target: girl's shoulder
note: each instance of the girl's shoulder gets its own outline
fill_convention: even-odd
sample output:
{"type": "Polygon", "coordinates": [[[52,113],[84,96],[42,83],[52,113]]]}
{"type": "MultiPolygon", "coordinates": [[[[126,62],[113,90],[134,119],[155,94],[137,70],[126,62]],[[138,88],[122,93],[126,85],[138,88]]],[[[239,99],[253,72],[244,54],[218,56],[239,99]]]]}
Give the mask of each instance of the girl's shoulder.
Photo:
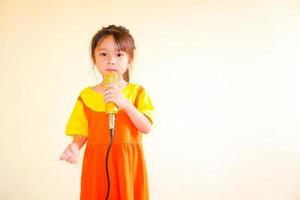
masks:
{"type": "Polygon", "coordinates": [[[79,92],[78,99],[79,100],[83,103],[83,105],[93,110],[97,111],[101,111],[105,109],[105,108],[104,104],[103,106],[104,98],[103,94],[100,93],[94,90],[92,86],[88,86],[84,88],[79,92]]]}
{"type": "MultiPolygon", "coordinates": [[[[105,108],[104,97],[103,93],[100,92],[94,89],[97,87],[93,86],[87,86],[81,90],[79,95],[78,98],[84,105],[96,111],[103,111],[105,108]]],[[[131,101],[134,102],[134,101],[138,94],[139,93],[143,90],[143,86],[142,85],[137,83],[130,82],[122,89],[122,93],[131,101]]]]}
{"type": "Polygon", "coordinates": [[[135,92],[141,88],[143,88],[141,84],[130,82],[128,84],[122,91],[127,92],[132,92],[130,93],[135,92]]]}
{"type": "MultiPolygon", "coordinates": [[[[94,94],[101,95],[103,96],[103,91],[98,89],[97,85],[93,85],[95,86],[88,86],[84,88],[80,91],[80,95],[86,96],[94,96],[94,94]]],[[[129,82],[122,90],[123,93],[128,93],[135,92],[135,91],[143,88],[143,86],[141,84],[132,82],[129,82]]]]}

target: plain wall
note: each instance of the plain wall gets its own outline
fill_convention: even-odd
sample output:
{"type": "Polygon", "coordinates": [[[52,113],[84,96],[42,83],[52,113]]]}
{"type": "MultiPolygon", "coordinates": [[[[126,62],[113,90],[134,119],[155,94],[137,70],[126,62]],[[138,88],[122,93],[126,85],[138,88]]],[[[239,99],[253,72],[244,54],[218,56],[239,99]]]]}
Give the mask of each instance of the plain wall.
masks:
{"type": "Polygon", "coordinates": [[[192,199],[215,200],[300,200],[300,95],[299,90],[300,2],[291,0],[269,0],[239,1],[235,0],[213,1],[178,1],[124,1],[35,1],[31,0],[17,1],[0,0],[0,87],[1,91],[0,190],[0,200],[51,200],[56,199],[70,200],[79,199],[82,152],[80,162],[74,165],[59,161],[59,156],[71,139],[64,135],[65,126],[80,90],[99,81],[94,75],[89,55],[89,43],[95,32],[108,24],[125,25],[135,38],[137,49],[132,82],[141,83],[149,91],[156,109],[156,120],[152,132],[144,136],[144,146],[149,178],[151,200],[173,200],[192,199]]]}

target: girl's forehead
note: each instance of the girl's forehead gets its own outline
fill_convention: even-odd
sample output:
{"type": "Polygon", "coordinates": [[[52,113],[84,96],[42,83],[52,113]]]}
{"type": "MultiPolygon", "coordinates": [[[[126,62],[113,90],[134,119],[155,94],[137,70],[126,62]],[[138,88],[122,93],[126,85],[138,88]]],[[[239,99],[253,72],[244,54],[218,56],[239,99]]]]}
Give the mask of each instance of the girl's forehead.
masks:
{"type": "Polygon", "coordinates": [[[117,43],[112,35],[108,35],[110,36],[107,36],[101,40],[98,41],[96,47],[96,51],[106,51],[104,50],[109,51],[126,51],[125,48],[123,48],[121,44],[117,43]]]}
{"type": "Polygon", "coordinates": [[[96,48],[99,49],[118,49],[118,47],[116,43],[105,43],[101,42],[97,44],[96,48]]]}
{"type": "Polygon", "coordinates": [[[117,44],[111,45],[103,45],[101,42],[100,44],[96,46],[96,50],[99,51],[123,51],[117,44]]]}
{"type": "Polygon", "coordinates": [[[113,48],[117,48],[118,46],[115,40],[112,36],[108,36],[103,39],[98,41],[97,44],[96,48],[103,48],[107,47],[106,48],[108,47],[113,48]]]}
{"type": "Polygon", "coordinates": [[[113,42],[109,42],[101,41],[103,42],[98,42],[97,47],[96,45],[96,50],[111,50],[118,51],[122,51],[122,49],[118,46],[116,42],[112,41],[113,42]]]}

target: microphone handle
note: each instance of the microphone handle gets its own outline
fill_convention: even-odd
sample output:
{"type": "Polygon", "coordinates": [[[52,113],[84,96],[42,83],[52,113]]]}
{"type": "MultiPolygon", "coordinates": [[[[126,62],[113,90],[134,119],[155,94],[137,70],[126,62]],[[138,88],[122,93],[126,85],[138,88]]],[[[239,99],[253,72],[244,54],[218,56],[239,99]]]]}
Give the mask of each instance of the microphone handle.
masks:
{"type": "Polygon", "coordinates": [[[109,125],[109,129],[111,130],[115,128],[115,114],[113,113],[109,113],[111,114],[108,114],[109,125]]]}
{"type": "MultiPolygon", "coordinates": [[[[111,84],[118,85],[118,74],[116,72],[112,71],[109,71],[105,73],[104,81],[105,83],[105,88],[106,88],[111,84]]],[[[115,114],[119,111],[118,110],[114,102],[108,102],[106,105],[106,114],[113,114],[111,113],[115,114]]]]}

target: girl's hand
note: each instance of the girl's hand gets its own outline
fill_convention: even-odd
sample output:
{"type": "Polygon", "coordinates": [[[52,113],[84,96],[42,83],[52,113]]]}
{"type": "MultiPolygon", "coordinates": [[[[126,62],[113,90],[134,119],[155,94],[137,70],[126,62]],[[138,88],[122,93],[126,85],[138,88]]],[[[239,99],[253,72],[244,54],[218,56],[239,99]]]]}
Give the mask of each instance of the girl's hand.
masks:
{"type": "Polygon", "coordinates": [[[73,164],[77,163],[79,155],[79,151],[80,152],[77,144],[73,143],[69,144],[62,154],[61,153],[60,160],[65,160],[70,163],[73,164]]]}
{"type": "Polygon", "coordinates": [[[123,95],[119,87],[115,85],[111,84],[113,85],[109,85],[109,87],[105,90],[104,95],[104,99],[105,103],[112,102],[114,102],[119,108],[126,109],[130,104],[129,100],[123,95]]]}

